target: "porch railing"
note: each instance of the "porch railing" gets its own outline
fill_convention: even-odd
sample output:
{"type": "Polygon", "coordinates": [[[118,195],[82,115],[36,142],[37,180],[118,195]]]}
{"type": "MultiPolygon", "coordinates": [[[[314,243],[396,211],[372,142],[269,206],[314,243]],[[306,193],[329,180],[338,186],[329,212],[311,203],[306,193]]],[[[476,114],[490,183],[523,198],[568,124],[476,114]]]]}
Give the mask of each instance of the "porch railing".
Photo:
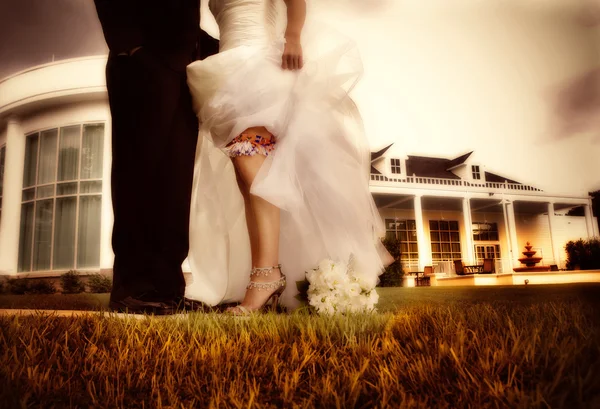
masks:
{"type": "Polygon", "coordinates": [[[404,178],[388,178],[387,176],[378,174],[371,174],[370,178],[372,182],[386,182],[401,185],[413,185],[417,184],[424,185],[442,187],[464,187],[489,190],[489,189],[500,190],[527,191],[542,192],[542,190],[534,187],[517,183],[512,183],[506,182],[502,183],[496,182],[485,182],[477,183],[458,179],[436,178],[430,177],[408,176],[404,178]]]}

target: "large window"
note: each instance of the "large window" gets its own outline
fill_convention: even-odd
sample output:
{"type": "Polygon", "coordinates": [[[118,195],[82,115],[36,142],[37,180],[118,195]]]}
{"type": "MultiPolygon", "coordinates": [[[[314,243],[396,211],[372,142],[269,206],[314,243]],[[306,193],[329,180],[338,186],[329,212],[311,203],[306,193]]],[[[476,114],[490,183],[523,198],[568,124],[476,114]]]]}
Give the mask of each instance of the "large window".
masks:
{"type": "Polygon", "coordinates": [[[2,146],[1,148],[0,146],[0,219],[1,221],[2,214],[2,210],[3,206],[2,202],[3,196],[4,174],[5,168],[6,150],[6,146],[2,146]]]}
{"type": "Polygon", "coordinates": [[[478,222],[474,222],[472,226],[473,230],[473,241],[499,241],[498,227],[497,223],[478,222]]]}
{"type": "Polygon", "coordinates": [[[98,267],[100,259],[101,200],[104,132],[104,124],[84,124],[42,131],[27,136],[23,186],[19,254],[19,272],[98,267]]]}
{"type": "Polygon", "coordinates": [[[394,174],[401,174],[401,166],[400,159],[391,158],[391,172],[394,174]]]}
{"type": "Polygon", "coordinates": [[[433,261],[445,261],[460,260],[462,257],[460,241],[459,226],[457,221],[435,220],[430,220],[430,234],[432,250],[432,257],[433,261]]]}
{"type": "Polygon", "coordinates": [[[386,237],[391,238],[397,238],[400,242],[401,261],[407,264],[418,263],[419,256],[418,251],[416,224],[415,220],[385,219],[386,229],[386,237]]]}

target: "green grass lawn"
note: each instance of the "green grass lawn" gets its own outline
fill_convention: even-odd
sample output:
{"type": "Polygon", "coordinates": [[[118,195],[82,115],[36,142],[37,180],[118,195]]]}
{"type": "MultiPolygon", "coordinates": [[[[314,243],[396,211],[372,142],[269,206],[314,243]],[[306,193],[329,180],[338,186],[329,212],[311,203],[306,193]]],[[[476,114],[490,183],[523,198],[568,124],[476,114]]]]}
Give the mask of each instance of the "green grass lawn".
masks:
{"type": "MultiPolygon", "coordinates": [[[[438,305],[442,306],[459,303],[473,304],[490,303],[496,305],[508,303],[530,304],[543,303],[550,301],[573,301],[578,300],[600,309],[600,283],[585,284],[540,285],[520,286],[458,287],[429,287],[407,288],[392,287],[376,288],[381,297],[377,308],[381,312],[394,312],[410,306],[427,305],[438,305]]],[[[29,295],[0,295],[0,309],[19,309],[104,310],[108,309],[109,294],[100,294],[82,293],[78,294],[29,295]]]]}
{"type": "MultiPolygon", "coordinates": [[[[242,319],[215,313],[144,319],[117,318],[109,314],[69,318],[54,317],[50,315],[0,317],[0,407],[107,407],[163,407],[168,408],[227,407],[453,408],[600,408],[600,285],[456,288],[382,288],[378,314],[325,317],[300,312],[289,314],[265,314],[242,319]]],[[[104,309],[107,304],[107,294],[105,295],[0,296],[0,308],[23,308],[104,309]]]]}

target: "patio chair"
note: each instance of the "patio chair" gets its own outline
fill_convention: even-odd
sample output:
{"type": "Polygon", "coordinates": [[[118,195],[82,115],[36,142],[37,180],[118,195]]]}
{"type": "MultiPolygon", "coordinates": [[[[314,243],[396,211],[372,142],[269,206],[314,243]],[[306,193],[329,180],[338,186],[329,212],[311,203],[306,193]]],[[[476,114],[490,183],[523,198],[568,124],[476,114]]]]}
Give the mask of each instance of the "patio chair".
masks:
{"type": "Polygon", "coordinates": [[[483,266],[481,271],[479,272],[482,274],[494,274],[495,272],[495,266],[494,259],[490,258],[485,258],[483,262],[483,266]]]}
{"type": "Polygon", "coordinates": [[[430,286],[431,284],[430,280],[430,276],[433,275],[433,266],[425,266],[424,269],[423,274],[422,272],[420,277],[418,272],[417,275],[415,279],[415,286],[430,286]]]}

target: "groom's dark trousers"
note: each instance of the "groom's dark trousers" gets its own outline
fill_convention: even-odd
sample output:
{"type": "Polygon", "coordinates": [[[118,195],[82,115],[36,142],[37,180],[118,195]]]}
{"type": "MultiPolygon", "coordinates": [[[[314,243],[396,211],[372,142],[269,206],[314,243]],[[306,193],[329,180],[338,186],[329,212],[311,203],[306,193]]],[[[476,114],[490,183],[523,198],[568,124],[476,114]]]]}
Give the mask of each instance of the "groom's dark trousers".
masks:
{"type": "Polygon", "coordinates": [[[106,80],[112,120],[112,165],[111,188],[114,217],[112,244],[115,255],[111,301],[118,301],[130,296],[137,298],[152,293],[152,299],[171,300],[183,296],[185,285],[181,265],[188,253],[189,243],[188,238],[191,191],[198,130],[198,122],[192,109],[191,98],[186,82],[185,68],[190,62],[216,52],[218,44],[199,29],[199,0],[95,0],[98,16],[110,51],[106,69],[106,80]]]}

